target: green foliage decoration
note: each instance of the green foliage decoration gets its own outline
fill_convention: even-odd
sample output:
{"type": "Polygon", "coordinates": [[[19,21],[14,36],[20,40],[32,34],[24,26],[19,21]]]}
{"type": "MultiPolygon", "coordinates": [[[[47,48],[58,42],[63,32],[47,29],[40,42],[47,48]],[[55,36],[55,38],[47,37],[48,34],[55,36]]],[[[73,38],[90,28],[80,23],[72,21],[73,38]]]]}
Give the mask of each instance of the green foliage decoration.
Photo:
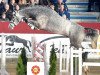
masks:
{"type": "Polygon", "coordinates": [[[52,46],[52,48],[50,54],[50,66],[49,71],[49,75],[56,75],[56,71],[57,65],[56,67],[57,62],[57,58],[54,47],[54,43],[52,46]]]}
{"type": "Polygon", "coordinates": [[[27,64],[28,58],[27,60],[25,48],[22,48],[21,54],[19,55],[17,65],[16,69],[17,71],[17,75],[27,75],[27,64]]]}

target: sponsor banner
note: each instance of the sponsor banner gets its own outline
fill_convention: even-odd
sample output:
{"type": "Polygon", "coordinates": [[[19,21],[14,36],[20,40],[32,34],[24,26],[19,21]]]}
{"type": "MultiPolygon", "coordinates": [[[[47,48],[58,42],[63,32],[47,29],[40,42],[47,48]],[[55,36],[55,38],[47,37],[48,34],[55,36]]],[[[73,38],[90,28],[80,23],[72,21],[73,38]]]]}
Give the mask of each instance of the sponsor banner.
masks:
{"type": "Polygon", "coordinates": [[[27,62],[27,75],[44,75],[44,62],[27,62]]]}
{"type": "Polygon", "coordinates": [[[46,52],[49,53],[51,49],[53,44],[55,45],[55,49],[58,57],[59,57],[60,49],[62,49],[62,53],[65,53],[65,51],[68,52],[66,51],[68,47],[66,46],[70,45],[70,41],[69,38],[63,37],[62,35],[54,34],[34,34],[34,36],[36,44],[41,44],[45,43],[46,45],[46,52]]]}
{"type": "MultiPolygon", "coordinates": [[[[62,49],[62,53],[66,53],[67,51],[66,52],[68,44],[70,45],[70,42],[68,37],[67,39],[61,35],[55,34],[4,34],[6,38],[6,52],[5,50],[6,54],[6,58],[18,58],[18,56],[21,52],[21,50],[23,47],[27,50],[26,51],[28,58],[31,58],[32,56],[32,52],[36,51],[35,50],[32,46],[34,42],[32,38],[36,38],[35,39],[37,45],[36,46],[39,44],[41,44],[45,43],[46,47],[46,50],[45,48],[46,52],[47,58],[49,58],[50,53],[52,46],[51,48],[52,44],[55,44],[55,48],[57,55],[58,59],[59,57],[60,49],[62,49]]],[[[1,49],[2,51],[1,46],[1,37],[2,33],[0,36],[0,55],[1,53],[1,49]]],[[[66,57],[64,54],[63,55],[66,57]]],[[[1,54],[0,56],[1,58],[1,54]]]]}
{"type": "MultiPolygon", "coordinates": [[[[6,54],[6,58],[18,58],[19,53],[20,54],[23,47],[25,48],[27,55],[28,58],[31,58],[32,56],[32,43],[31,45],[32,39],[32,35],[34,34],[4,34],[4,35],[6,38],[6,51],[5,49],[6,54]]],[[[1,56],[1,50],[2,52],[1,45],[1,39],[2,33],[0,36],[0,58],[1,56]]]]}

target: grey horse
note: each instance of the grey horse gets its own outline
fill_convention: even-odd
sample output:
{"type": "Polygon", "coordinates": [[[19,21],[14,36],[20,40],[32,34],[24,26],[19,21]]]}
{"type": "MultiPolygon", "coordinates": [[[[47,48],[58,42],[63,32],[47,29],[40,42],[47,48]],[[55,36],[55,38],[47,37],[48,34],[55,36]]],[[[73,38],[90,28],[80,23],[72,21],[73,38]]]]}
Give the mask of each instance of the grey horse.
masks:
{"type": "Polygon", "coordinates": [[[18,22],[19,24],[21,20],[23,20],[31,27],[35,27],[35,28],[44,30],[52,32],[58,34],[60,34],[66,37],[69,37],[70,39],[71,46],[74,46],[76,48],[80,48],[82,47],[81,44],[83,40],[89,40],[84,38],[87,36],[89,36],[91,38],[91,42],[95,42],[95,44],[98,37],[98,31],[94,29],[88,28],[84,28],[84,27],[79,25],[76,23],[74,23],[69,20],[64,19],[63,17],[59,16],[60,15],[53,10],[48,7],[44,6],[34,6],[32,7],[27,7],[23,9],[21,9],[17,14],[16,12],[13,16],[13,19],[11,21],[9,25],[9,27],[13,29],[17,24],[18,26],[18,22]]]}

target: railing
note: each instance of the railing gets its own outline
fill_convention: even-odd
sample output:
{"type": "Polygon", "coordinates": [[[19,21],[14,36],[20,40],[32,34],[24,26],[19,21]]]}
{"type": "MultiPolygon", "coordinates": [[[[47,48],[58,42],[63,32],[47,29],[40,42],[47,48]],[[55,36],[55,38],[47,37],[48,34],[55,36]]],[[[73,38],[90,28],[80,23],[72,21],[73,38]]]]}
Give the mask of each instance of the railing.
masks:
{"type": "MultiPolygon", "coordinates": [[[[100,63],[96,62],[83,62],[82,59],[82,53],[87,52],[92,53],[90,52],[95,53],[100,53],[100,49],[83,49],[83,52],[81,48],[78,50],[74,50],[72,47],[71,49],[71,70],[70,68],[71,72],[70,71],[71,74],[69,75],[73,75],[74,74],[73,70],[73,66],[74,62],[73,64],[73,58],[74,58],[78,57],[79,59],[78,58],[79,62],[79,70],[77,72],[78,75],[82,75],[82,67],[85,66],[100,66],[100,63]]],[[[100,56],[99,54],[98,56],[100,56]]],[[[78,62],[78,61],[77,60],[77,62],[78,62]]],[[[78,68],[77,67],[77,69],[78,69],[78,68]]]]}

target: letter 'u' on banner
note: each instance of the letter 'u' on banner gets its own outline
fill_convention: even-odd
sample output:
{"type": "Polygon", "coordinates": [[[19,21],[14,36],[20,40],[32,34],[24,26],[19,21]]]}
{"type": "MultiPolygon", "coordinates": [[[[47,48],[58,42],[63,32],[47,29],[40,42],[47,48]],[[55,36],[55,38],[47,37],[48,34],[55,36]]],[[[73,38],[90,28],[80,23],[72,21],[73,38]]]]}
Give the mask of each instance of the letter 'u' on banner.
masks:
{"type": "Polygon", "coordinates": [[[44,75],[44,62],[27,62],[27,75],[44,75]]]}

